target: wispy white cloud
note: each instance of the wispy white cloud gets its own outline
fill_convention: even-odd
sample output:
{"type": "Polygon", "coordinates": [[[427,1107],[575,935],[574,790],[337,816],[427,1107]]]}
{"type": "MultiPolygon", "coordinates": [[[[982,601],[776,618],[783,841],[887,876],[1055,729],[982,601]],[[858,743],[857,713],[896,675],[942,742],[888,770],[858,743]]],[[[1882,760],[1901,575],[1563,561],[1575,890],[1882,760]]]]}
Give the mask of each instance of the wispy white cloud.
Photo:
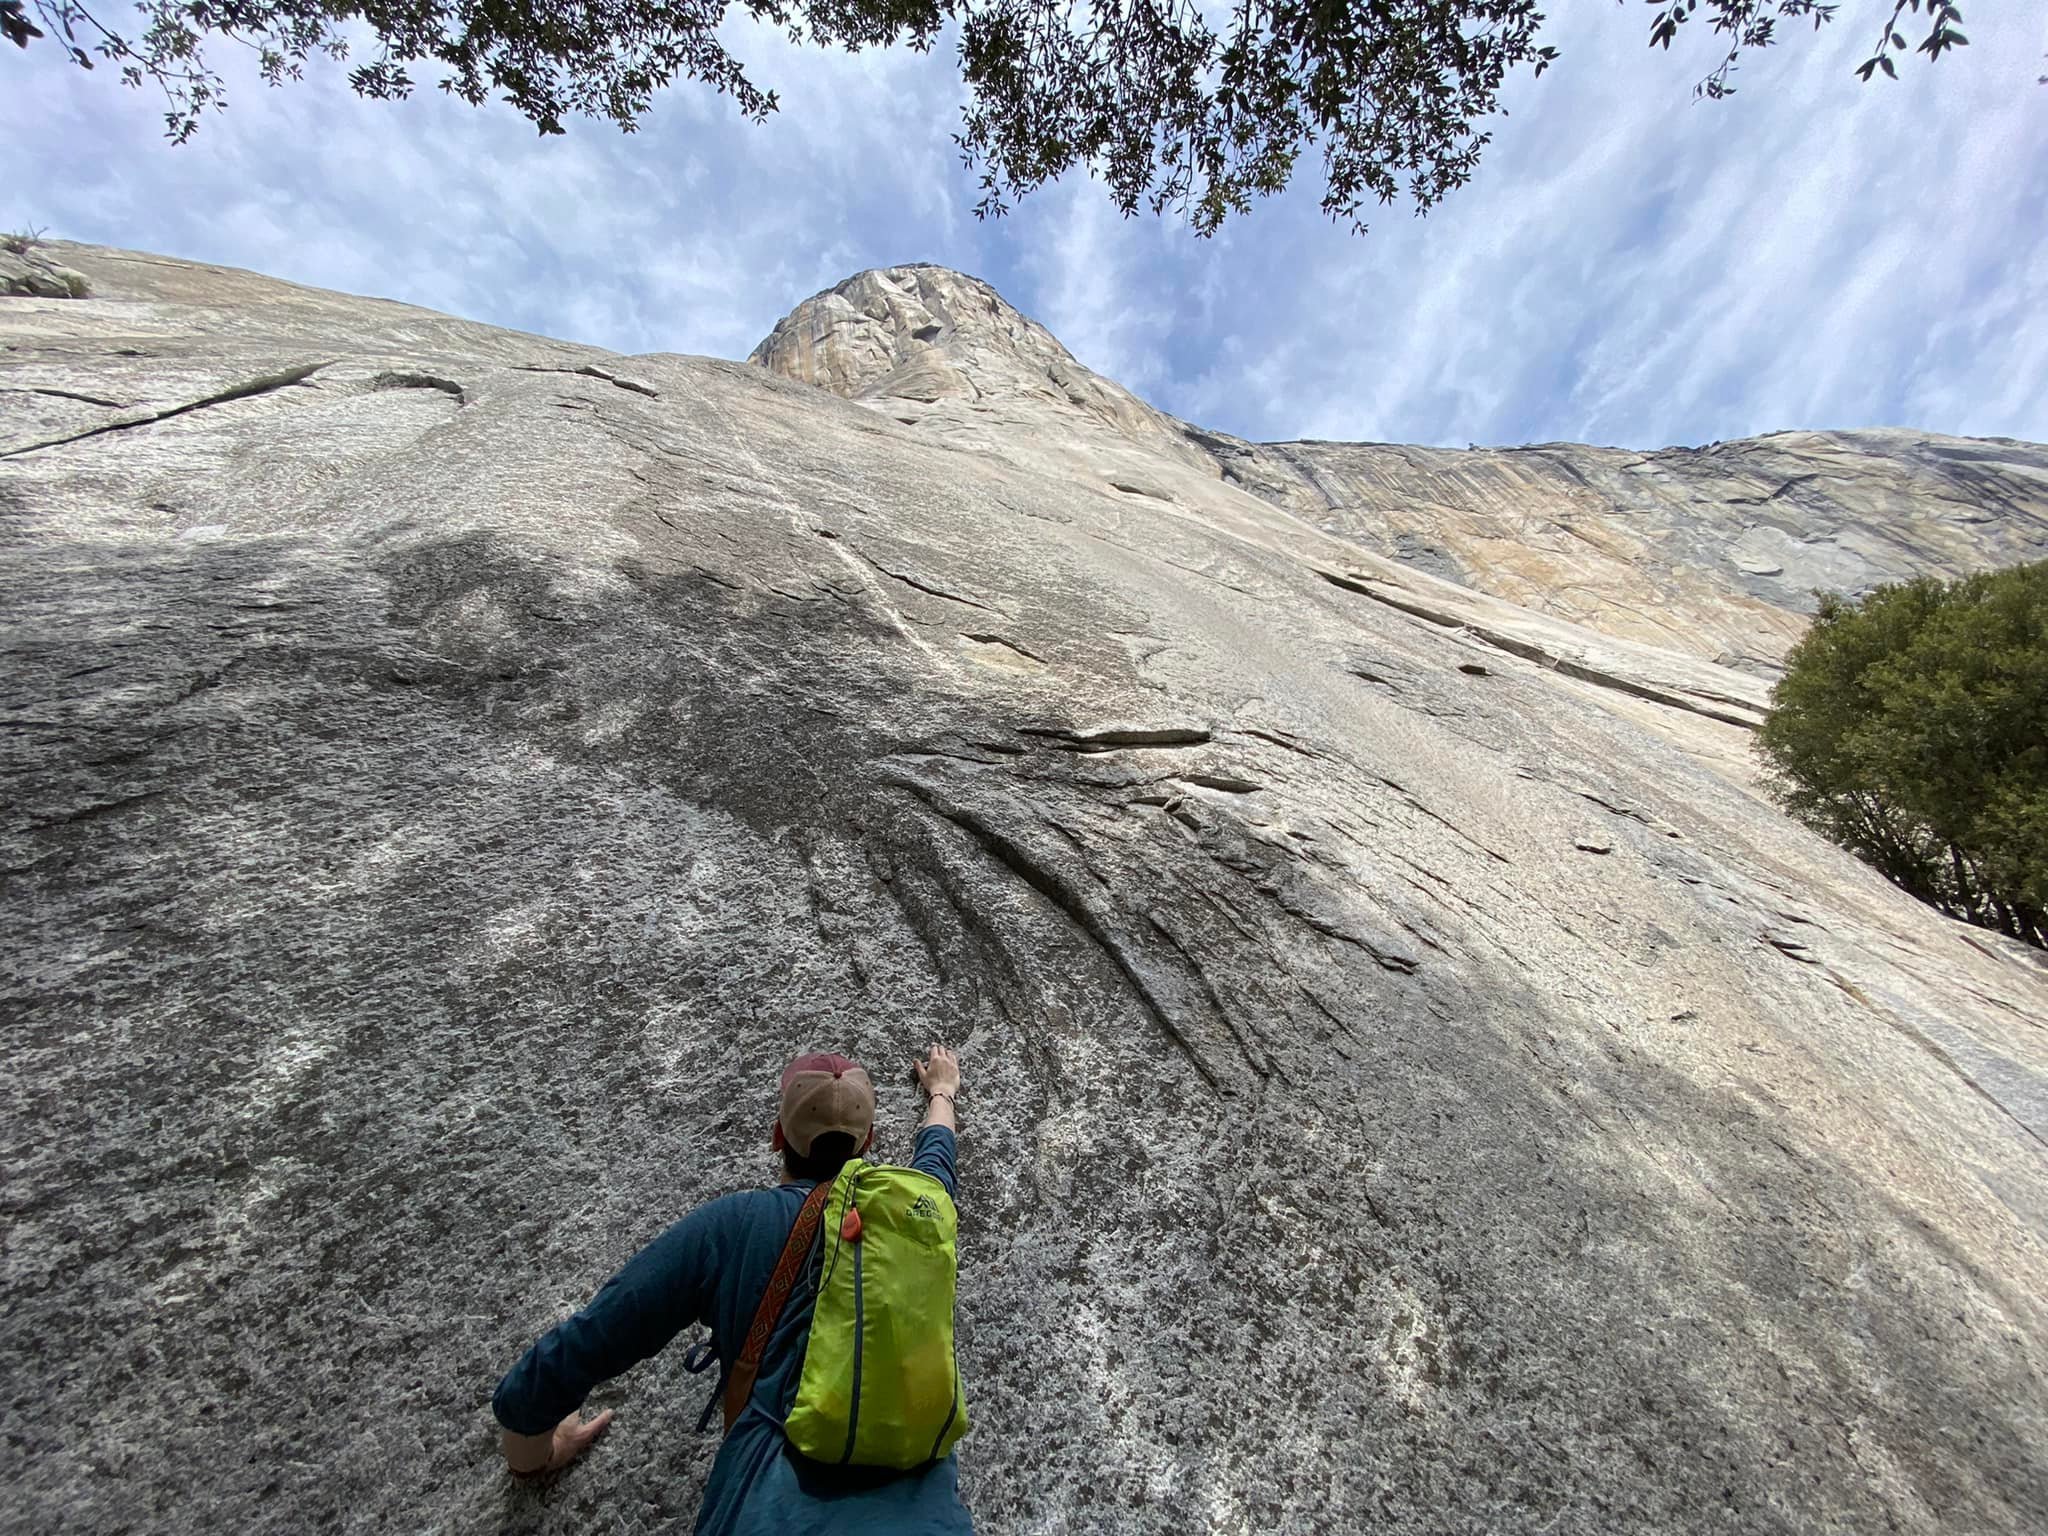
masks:
{"type": "Polygon", "coordinates": [[[1254,432],[1455,442],[1571,437],[1652,445],[1807,425],[1903,424],[2019,435],[2048,432],[2048,402],[2010,384],[2039,357],[2048,317],[2037,301],[2041,190],[2014,170],[2048,154],[2048,96],[2033,84],[2038,39],[2011,15],[1972,28],[1977,51],[1864,88],[1850,71],[1869,41],[1847,20],[1750,62],[1731,101],[1692,103],[1682,60],[1646,57],[1635,29],[1585,7],[1558,28],[1566,56],[1554,79],[1525,83],[1475,184],[1424,223],[1394,221],[1342,259],[1337,236],[1292,208],[1297,256],[1283,284],[1252,285],[1239,347],[1190,390],[1195,409],[1226,406],[1249,361],[1262,357],[1286,406],[1249,422],[1254,432]],[[1935,333],[1962,326],[1979,338],[1979,349],[1929,346],[1935,333]],[[1966,318],[1995,309],[2015,322],[1993,334],[1966,318]]]}
{"type": "Polygon", "coordinates": [[[1818,38],[1797,37],[1746,65],[1732,101],[1694,104],[1689,86],[1708,58],[1649,53],[1638,7],[1575,6],[1553,25],[1565,58],[1544,80],[1518,83],[1476,181],[1425,221],[1388,209],[1362,240],[1321,219],[1311,178],[1208,242],[1154,219],[1121,220],[1098,187],[1070,177],[996,224],[971,218],[975,189],[952,147],[961,87],[946,52],[829,54],[792,48],[774,30],[736,22],[727,33],[785,110],[760,126],[695,86],[663,93],[639,135],[579,122],[566,138],[542,139],[506,108],[461,108],[430,89],[404,105],[358,102],[331,73],[279,92],[238,80],[231,107],[182,150],[162,144],[153,101],[45,56],[6,60],[14,163],[0,221],[247,267],[618,348],[742,355],[794,302],[864,266],[924,259],[977,272],[1054,330],[1081,359],[1177,413],[1250,436],[1360,437],[1460,444],[1575,438],[1650,446],[1805,425],[1896,425],[2048,438],[2048,185],[2048,90],[2033,84],[2047,47],[2037,18],[1972,11],[1970,50],[1866,88],[1850,72],[1867,45],[1854,6],[1818,38]]]}
{"type": "Polygon", "coordinates": [[[1035,305],[1033,317],[1046,325],[1081,362],[1140,394],[1158,398],[1173,388],[1160,338],[1177,319],[1176,308],[1193,296],[1163,291],[1154,279],[1162,264],[1171,265],[1171,246],[1161,249],[1161,226],[1124,219],[1100,188],[1076,174],[1033,198],[1026,218],[1045,231],[1038,242],[1022,251],[1019,265],[1032,284],[1035,305]]]}
{"type": "Polygon", "coordinates": [[[331,70],[279,91],[242,76],[231,79],[230,106],[183,149],[163,144],[153,99],[50,59],[12,70],[24,93],[9,109],[38,127],[0,217],[51,226],[57,234],[242,265],[305,282],[394,297],[487,320],[623,349],[742,353],[798,298],[862,265],[920,257],[931,234],[955,244],[965,217],[941,125],[957,109],[958,81],[905,51],[850,56],[794,50],[776,31],[743,23],[732,28],[760,83],[780,91],[787,109],[757,126],[699,87],[665,91],[638,135],[577,121],[567,136],[544,139],[508,109],[469,109],[428,88],[406,103],[361,102],[331,70]]]}

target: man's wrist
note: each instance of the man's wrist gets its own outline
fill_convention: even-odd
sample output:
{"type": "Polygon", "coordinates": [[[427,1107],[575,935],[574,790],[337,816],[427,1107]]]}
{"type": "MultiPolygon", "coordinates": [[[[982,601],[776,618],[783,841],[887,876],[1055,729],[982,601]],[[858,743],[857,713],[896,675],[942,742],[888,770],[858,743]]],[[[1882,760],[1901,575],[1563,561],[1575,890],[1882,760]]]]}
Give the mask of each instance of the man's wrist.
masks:
{"type": "Polygon", "coordinates": [[[553,1460],[554,1438],[552,1431],[538,1435],[525,1435],[507,1429],[503,1435],[502,1447],[509,1471],[515,1478],[528,1479],[537,1478],[547,1473],[553,1460]]]}

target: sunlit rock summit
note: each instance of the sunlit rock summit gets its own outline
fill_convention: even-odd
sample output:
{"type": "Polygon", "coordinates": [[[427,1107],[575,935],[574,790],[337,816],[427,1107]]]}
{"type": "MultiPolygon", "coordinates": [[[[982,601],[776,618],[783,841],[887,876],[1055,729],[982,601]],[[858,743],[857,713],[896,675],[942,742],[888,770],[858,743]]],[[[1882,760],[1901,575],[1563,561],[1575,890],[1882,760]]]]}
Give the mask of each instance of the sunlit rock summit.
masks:
{"type": "Polygon", "coordinates": [[[1811,593],[2048,555],[2048,449],[1899,432],[1808,432],[1661,452],[1246,443],[1172,419],[1084,367],[983,283],[931,266],[867,272],[798,306],[747,362],[619,355],[153,255],[58,245],[93,296],[0,299],[4,1094],[6,1480],[21,1529],[574,1531],[686,1529],[712,1446],[691,1432],[705,1387],[672,1351],[603,1390],[620,1417],[597,1452],[543,1494],[504,1481],[485,1401],[516,1351],[697,1200],[766,1178],[774,1069],[801,1047],[846,1049],[883,1081],[881,1154],[908,1152],[911,1049],[946,1038],[965,1060],[959,1341],[974,1417],[961,1483],[984,1532],[2039,1532],[2048,1520],[2048,969],[2037,952],[1935,915],[1779,814],[1755,790],[1748,741],[1811,593]]]}

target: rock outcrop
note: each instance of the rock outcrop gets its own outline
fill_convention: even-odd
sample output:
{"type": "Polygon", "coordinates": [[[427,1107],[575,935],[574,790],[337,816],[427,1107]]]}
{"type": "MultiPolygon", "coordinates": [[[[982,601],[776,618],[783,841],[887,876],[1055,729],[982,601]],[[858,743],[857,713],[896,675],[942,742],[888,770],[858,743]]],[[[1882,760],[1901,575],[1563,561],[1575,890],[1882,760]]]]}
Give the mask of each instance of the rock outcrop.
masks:
{"type": "Polygon", "coordinates": [[[751,354],[750,361],[780,375],[817,385],[843,397],[886,403],[902,424],[1027,436],[1029,428],[1059,421],[1066,436],[1104,432],[1199,465],[1205,456],[1186,442],[1184,425],[1078,363],[1046,328],[1020,314],[987,284],[946,268],[918,265],[866,271],[798,305],[751,354]]]}
{"type": "Polygon", "coordinates": [[[82,273],[57,263],[38,247],[39,242],[21,237],[0,238],[0,297],[83,298],[89,296],[89,283],[82,273]]]}
{"type": "MultiPolygon", "coordinates": [[[[4,1105],[6,1481],[22,1529],[652,1531],[689,1518],[711,1447],[688,1433],[705,1386],[666,1355],[601,1392],[621,1416],[593,1455],[548,1490],[509,1487],[495,1464],[487,1394],[523,1345],[697,1200],[765,1176],[773,1069],[792,1050],[830,1043],[876,1064],[888,1155],[908,1148],[907,1053],[944,1037],[966,1060],[960,1342],[976,1428],[961,1448],[962,1482],[984,1532],[2039,1531],[2048,1518],[2048,967],[2021,946],[1941,918],[1773,811],[1748,785],[1747,739],[1766,687],[1676,616],[1627,632],[1573,623],[1555,592],[1512,603],[1451,515],[1398,510],[1457,563],[1443,580],[1362,512],[1333,531],[1285,475],[1317,455],[1207,441],[1070,363],[952,273],[873,274],[798,312],[759,355],[853,400],[737,362],[606,353],[160,257],[67,247],[97,297],[0,305],[0,519],[4,1105]]],[[[1645,580],[1706,612],[1758,573],[1692,566],[1646,530],[1645,580]]],[[[1998,556],[1996,525],[1902,501],[1899,516],[1955,565],[1998,556]]],[[[1958,445],[1856,438],[1857,474],[1908,477],[1958,445]]],[[[2031,485],[2040,449],[1985,445],[2000,485],[2031,485]]],[[[1675,494],[1643,524],[1697,530],[1714,517],[1675,494]]],[[[1892,548],[1843,505],[1838,537],[1892,548]]]]}

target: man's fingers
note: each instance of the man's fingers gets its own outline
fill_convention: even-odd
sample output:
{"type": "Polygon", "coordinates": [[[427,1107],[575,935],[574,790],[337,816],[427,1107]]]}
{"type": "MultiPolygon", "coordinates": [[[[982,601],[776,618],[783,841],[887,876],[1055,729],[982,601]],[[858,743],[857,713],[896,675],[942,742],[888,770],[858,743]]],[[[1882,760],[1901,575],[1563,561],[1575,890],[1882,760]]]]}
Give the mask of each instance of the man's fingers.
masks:
{"type": "Polygon", "coordinates": [[[922,1087],[929,1088],[933,1072],[942,1065],[952,1068],[954,1072],[958,1072],[958,1054],[953,1048],[936,1041],[928,1045],[925,1059],[921,1060],[913,1055],[912,1064],[915,1081],[922,1087]]]}
{"type": "Polygon", "coordinates": [[[574,1460],[600,1435],[606,1430],[614,1415],[614,1410],[606,1409],[587,1423],[570,1422],[579,1417],[573,1413],[564,1425],[563,1443],[559,1453],[561,1465],[574,1460]]]}

